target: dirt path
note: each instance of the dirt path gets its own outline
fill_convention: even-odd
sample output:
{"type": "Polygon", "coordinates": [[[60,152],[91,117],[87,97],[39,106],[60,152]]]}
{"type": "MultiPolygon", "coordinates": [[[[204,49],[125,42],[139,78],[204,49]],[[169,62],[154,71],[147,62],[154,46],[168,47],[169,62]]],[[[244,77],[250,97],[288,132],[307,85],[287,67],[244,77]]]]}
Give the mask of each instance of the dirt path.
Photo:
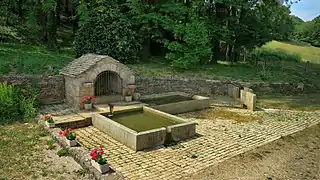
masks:
{"type": "Polygon", "coordinates": [[[230,159],[222,163],[220,163],[216,166],[211,167],[190,177],[190,179],[221,180],[320,180],[320,124],[319,124],[290,136],[285,137],[274,142],[265,145],[243,154],[230,159]]]}

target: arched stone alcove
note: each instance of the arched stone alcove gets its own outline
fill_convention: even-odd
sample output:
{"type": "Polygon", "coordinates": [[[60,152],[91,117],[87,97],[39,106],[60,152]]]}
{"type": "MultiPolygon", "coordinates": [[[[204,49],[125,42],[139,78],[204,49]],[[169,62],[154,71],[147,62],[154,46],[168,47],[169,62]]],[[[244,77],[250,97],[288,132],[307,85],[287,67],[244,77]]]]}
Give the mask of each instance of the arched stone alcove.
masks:
{"type": "Polygon", "coordinates": [[[124,91],[128,88],[128,84],[134,84],[135,78],[133,74],[130,69],[123,64],[116,60],[108,56],[99,55],[91,54],[87,54],[78,58],[71,62],[71,63],[61,70],[60,74],[64,75],[65,79],[66,102],[78,108],[83,97],[90,95],[92,96],[96,96],[98,105],[100,103],[106,103],[123,100],[124,91]]]}

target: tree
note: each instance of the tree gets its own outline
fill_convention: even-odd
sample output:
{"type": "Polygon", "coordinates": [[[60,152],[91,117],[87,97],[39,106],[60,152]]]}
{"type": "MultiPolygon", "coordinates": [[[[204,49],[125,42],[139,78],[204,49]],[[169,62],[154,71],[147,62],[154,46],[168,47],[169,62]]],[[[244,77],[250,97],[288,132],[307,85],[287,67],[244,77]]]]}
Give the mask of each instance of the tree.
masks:
{"type": "Polygon", "coordinates": [[[118,4],[114,3],[114,4],[107,0],[97,2],[93,3],[82,1],[80,5],[81,9],[78,10],[80,21],[80,27],[77,33],[75,40],[75,45],[77,57],[83,55],[81,54],[90,53],[105,54],[117,59],[118,60],[124,62],[135,62],[138,58],[138,54],[140,50],[140,44],[136,32],[132,30],[130,20],[122,13],[120,8],[118,4]]]}
{"type": "Polygon", "coordinates": [[[294,33],[293,34],[294,39],[305,42],[309,43],[312,45],[316,46],[320,46],[320,16],[319,16],[310,21],[304,22],[297,24],[296,24],[294,33]]]}

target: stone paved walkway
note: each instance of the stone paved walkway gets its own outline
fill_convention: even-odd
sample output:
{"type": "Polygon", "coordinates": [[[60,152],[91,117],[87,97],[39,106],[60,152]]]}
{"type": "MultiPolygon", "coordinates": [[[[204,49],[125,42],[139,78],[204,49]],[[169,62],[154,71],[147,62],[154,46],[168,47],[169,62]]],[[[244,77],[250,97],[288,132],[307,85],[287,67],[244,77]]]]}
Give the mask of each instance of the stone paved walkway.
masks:
{"type": "Polygon", "coordinates": [[[195,119],[198,113],[190,113],[179,115],[179,116],[194,120],[198,123],[197,129],[198,137],[167,148],[163,147],[154,150],[135,152],[110,137],[92,126],[79,129],[76,129],[80,136],[79,140],[82,145],[88,148],[92,148],[102,144],[106,150],[106,157],[111,167],[127,179],[137,179],[141,180],[160,179],[182,179],[191,174],[202,170],[217,163],[254,148],[275,140],[282,137],[304,129],[320,122],[320,112],[292,112],[286,111],[268,110],[264,112],[249,112],[245,110],[240,110],[230,109],[230,111],[236,111],[240,114],[247,114],[261,117],[260,120],[244,123],[237,123],[233,120],[205,119],[195,119]]]}

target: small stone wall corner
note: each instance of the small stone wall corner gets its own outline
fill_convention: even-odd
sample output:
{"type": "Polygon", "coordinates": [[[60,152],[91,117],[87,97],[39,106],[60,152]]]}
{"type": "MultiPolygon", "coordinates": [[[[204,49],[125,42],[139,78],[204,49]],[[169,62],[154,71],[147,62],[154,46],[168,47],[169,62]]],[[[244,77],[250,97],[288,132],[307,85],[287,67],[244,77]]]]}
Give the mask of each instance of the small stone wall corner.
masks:
{"type": "Polygon", "coordinates": [[[245,87],[244,89],[240,91],[240,99],[241,103],[247,107],[247,109],[252,110],[250,111],[255,111],[256,107],[256,103],[257,99],[256,94],[254,94],[252,89],[245,87]]]}

